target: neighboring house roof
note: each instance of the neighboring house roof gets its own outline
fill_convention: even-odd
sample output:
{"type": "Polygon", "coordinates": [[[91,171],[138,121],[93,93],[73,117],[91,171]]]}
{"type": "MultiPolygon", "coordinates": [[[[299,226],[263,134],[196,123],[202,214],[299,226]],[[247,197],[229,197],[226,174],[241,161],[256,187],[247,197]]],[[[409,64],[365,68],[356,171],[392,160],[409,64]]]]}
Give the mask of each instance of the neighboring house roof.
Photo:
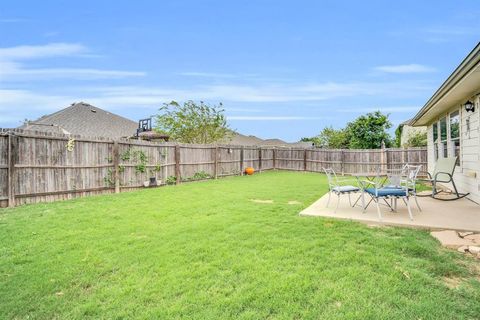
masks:
{"type": "Polygon", "coordinates": [[[420,126],[427,125],[443,113],[447,112],[449,108],[462,103],[467,99],[472,96],[479,93],[480,75],[480,41],[476,46],[453,72],[421,109],[411,121],[411,126],[420,126]]]}
{"type": "Polygon", "coordinates": [[[411,125],[411,123],[413,119],[409,119],[399,124],[399,126],[411,125]]]}
{"type": "Polygon", "coordinates": [[[263,140],[257,137],[252,135],[248,136],[242,134],[236,133],[235,132],[231,140],[225,142],[226,144],[237,145],[243,145],[247,146],[254,145],[259,145],[263,140]]]}
{"type": "Polygon", "coordinates": [[[289,145],[293,147],[304,148],[314,148],[315,146],[313,142],[309,141],[298,141],[300,142],[292,143],[289,145]]]}
{"type": "Polygon", "coordinates": [[[280,139],[262,139],[252,135],[247,136],[239,133],[234,133],[231,141],[225,141],[225,144],[233,145],[256,146],[261,146],[270,147],[274,146],[279,147],[296,147],[307,148],[312,147],[312,143],[310,142],[305,143],[303,142],[289,143],[284,141],[280,139]]]}
{"type": "Polygon", "coordinates": [[[115,139],[125,137],[130,137],[134,135],[139,123],[120,116],[83,102],[79,102],[57,112],[42,117],[34,121],[30,121],[19,127],[21,129],[79,135],[91,137],[102,137],[115,139]]]}
{"type": "Polygon", "coordinates": [[[262,145],[269,146],[278,146],[286,145],[290,144],[282,140],[278,139],[266,139],[262,141],[262,145]]]}

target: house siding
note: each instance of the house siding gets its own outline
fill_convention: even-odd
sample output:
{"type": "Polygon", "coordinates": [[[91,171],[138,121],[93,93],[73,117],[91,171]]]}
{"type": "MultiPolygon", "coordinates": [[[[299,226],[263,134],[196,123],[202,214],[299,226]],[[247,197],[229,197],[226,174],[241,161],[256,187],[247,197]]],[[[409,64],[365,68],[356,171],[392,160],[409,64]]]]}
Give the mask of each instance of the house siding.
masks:
{"type": "MultiPolygon", "coordinates": [[[[480,102],[480,98],[478,97],[474,100],[476,107],[474,113],[470,112],[466,112],[464,108],[460,107],[460,157],[461,155],[460,167],[457,167],[454,176],[455,183],[460,192],[465,193],[470,193],[468,198],[480,204],[480,112],[479,108],[480,102]],[[470,122],[470,128],[468,131],[467,118],[470,122]]],[[[428,127],[428,159],[429,172],[433,171],[435,164],[433,133],[432,129],[433,123],[430,123],[428,127]]],[[[459,106],[452,106],[449,112],[457,110],[459,106]]],[[[450,144],[448,149],[451,150],[450,144]]]]}

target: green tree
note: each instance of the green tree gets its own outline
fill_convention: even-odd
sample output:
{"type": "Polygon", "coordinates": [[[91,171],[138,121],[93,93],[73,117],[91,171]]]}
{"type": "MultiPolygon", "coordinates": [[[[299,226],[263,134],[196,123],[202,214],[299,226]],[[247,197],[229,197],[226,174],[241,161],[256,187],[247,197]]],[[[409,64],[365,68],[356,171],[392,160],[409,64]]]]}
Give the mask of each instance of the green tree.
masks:
{"type": "Polygon", "coordinates": [[[322,130],[318,136],[314,137],[312,141],[316,144],[315,145],[323,148],[336,149],[348,148],[349,143],[348,142],[346,131],[343,129],[335,129],[332,127],[327,127],[322,130]]]}
{"type": "Polygon", "coordinates": [[[349,148],[354,149],[371,149],[380,148],[383,140],[386,147],[390,147],[392,144],[391,138],[387,131],[392,125],[388,118],[388,115],[382,114],[379,110],[359,117],[352,122],[348,123],[345,130],[349,144],[349,148]]]}
{"type": "Polygon", "coordinates": [[[427,146],[427,132],[415,132],[409,135],[405,148],[406,147],[423,147],[427,146]]]}
{"type": "Polygon", "coordinates": [[[174,101],[163,105],[160,109],[160,113],[156,117],[156,131],[169,135],[172,140],[184,143],[190,143],[205,144],[228,140],[232,136],[233,132],[229,127],[226,120],[222,103],[217,106],[211,106],[201,101],[197,103],[193,101],[188,101],[181,105],[174,101]]]}
{"type": "Polygon", "coordinates": [[[395,147],[401,147],[401,139],[403,128],[403,124],[401,124],[396,128],[395,133],[395,147]]]}

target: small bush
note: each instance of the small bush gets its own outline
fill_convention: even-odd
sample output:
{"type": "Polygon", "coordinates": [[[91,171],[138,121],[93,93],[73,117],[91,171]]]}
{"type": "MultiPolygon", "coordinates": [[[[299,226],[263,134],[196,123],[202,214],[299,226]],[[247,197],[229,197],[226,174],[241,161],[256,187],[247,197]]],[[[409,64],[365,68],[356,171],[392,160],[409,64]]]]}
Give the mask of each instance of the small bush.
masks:
{"type": "Polygon", "coordinates": [[[166,184],[168,185],[172,185],[176,183],[177,179],[176,176],[169,176],[166,180],[166,184]]]}

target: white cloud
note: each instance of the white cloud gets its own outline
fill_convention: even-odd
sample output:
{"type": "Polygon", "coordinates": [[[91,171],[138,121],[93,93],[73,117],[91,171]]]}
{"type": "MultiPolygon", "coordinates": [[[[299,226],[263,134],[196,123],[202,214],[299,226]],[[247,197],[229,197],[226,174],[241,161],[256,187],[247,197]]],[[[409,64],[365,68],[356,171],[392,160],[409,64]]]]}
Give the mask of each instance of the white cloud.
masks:
{"type": "Polygon", "coordinates": [[[177,73],[177,75],[189,77],[193,77],[214,78],[225,79],[240,78],[249,78],[256,77],[259,75],[251,73],[246,74],[226,73],[205,72],[201,72],[191,71],[189,72],[181,72],[177,73]]]}
{"type": "Polygon", "coordinates": [[[11,123],[15,123],[19,125],[22,124],[24,119],[23,120],[18,117],[12,116],[3,116],[3,114],[1,118],[0,116],[0,129],[3,125],[7,125],[11,123]]]}
{"type": "Polygon", "coordinates": [[[369,84],[351,83],[340,84],[327,83],[325,84],[306,84],[288,85],[279,84],[239,85],[234,84],[228,85],[209,85],[195,86],[188,88],[175,89],[167,87],[148,87],[126,86],[92,88],[91,92],[81,89],[87,94],[91,93],[98,99],[107,104],[137,105],[152,104],[160,105],[161,103],[173,100],[180,101],[191,100],[206,100],[228,102],[253,103],[308,101],[320,101],[340,97],[359,95],[373,95],[385,92],[393,93],[397,90],[395,84],[384,85],[380,84],[369,84]]]}
{"type": "Polygon", "coordinates": [[[81,44],[61,43],[49,43],[51,44],[33,46],[35,45],[26,45],[4,48],[0,48],[0,60],[15,61],[27,59],[34,59],[55,57],[62,56],[70,56],[87,52],[87,48],[81,44]]]}
{"type": "Polygon", "coordinates": [[[69,88],[75,92],[82,92],[84,100],[93,101],[98,104],[119,107],[154,105],[159,107],[162,103],[174,100],[178,101],[195,100],[200,100],[216,102],[225,102],[226,107],[229,102],[242,103],[268,103],[311,102],[311,103],[345,97],[386,96],[392,98],[400,96],[401,98],[422,95],[431,91],[432,87],[418,81],[409,81],[407,82],[397,82],[379,83],[375,82],[341,83],[317,83],[284,85],[271,83],[267,84],[259,84],[255,86],[239,85],[207,85],[178,88],[173,88],[166,86],[153,86],[149,87],[139,86],[121,86],[69,88]]]}
{"type": "Polygon", "coordinates": [[[33,120],[39,118],[40,116],[54,112],[66,107],[75,101],[80,101],[70,96],[63,96],[32,92],[27,90],[22,90],[0,89],[0,127],[4,126],[9,127],[21,125],[25,119],[33,120]]]}
{"type": "Polygon", "coordinates": [[[2,119],[6,112],[14,112],[22,110],[43,111],[47,112],[55,110],[62,106],[66,106],[75,101],[73,97],[69,96],[65,96],[32,92],[28,90],[4,89],[0,89],[0,111],[2,114],[2,119]]]}
{"type": "Polygon", "coordinates": [[[225,108],[227,112],[245,112],[260,113],[265,112],[265,111],[261,109],[245,108],[231,107],[227,107],[225,108]]]}
{"type": "Polygon", "coordinates": [[[8,123],[7,119],[16,119],[20,121],[26,118],[32,119],[56,111],[69,105],[74,102],[83,101],[114,112],[125,112],[132,113],[137,110],[139,115],[145,115],[154,114],[163,103],[173,100],[182,102],[191,99],[209,101],[213,103],[224,102],[228,119],[232,121],[299,121],[327,119],[336,113],[338,117],[343,117],[347,113],[359,113],[379,110],[383,112],[400,113],[405,113],[418,111],[419,107],[411,106],[375,107],[329,107],[318,105],[316,102],[354,94],[357,96],[386,93],[385,97],[392,98],[393,92],[400,92],[403,99],[406,92],[412,93],[410,86],[417,87],[418,83],[409,82],[384,85],[369,83],[357,83],[353,85],[339,83],[298,85],[294,86],[273,85],[253,87],[238,86],[230,85],[227,90],[222,86],[207,86],[177,89],[166,87],[116,86],[104,87],[64,87],[57,89],[53,88],[43,91],[39,89],[29,90],[0,89],[0,117],[3,123],[8,123]],[[266,102],[294,102],[311,103],[318,112],[327,111],[328,116],[288,115],[278,115],[270,106],[263,110],[260,103],[249,109],[250,103],[266,102]],[[247,107],[234,108],[240,103],[247,107]],[[267,114],[257,114],[262,111],[267,114]]]}
{"type": "Polygon", "coordinates": [[[110,78],[108,79],[145,76],[146,72],[115,70],[107,70],[92,68],[28,68],[25,64],[17,61],[40,59],[44,59],[54,57],[71,57],[73,56],[88,57],[92,56],[86,47],[80,44],[58,43],[53,43],[49,44],[36,46],[20,46],[5,48],[0,48],[0,79],[4,82],[8,81],[12,82],[38,80],[48,80],[62,78],[85,80],[101,79],[110,78]]]}
{"type": "Polygon", "coordinates": [[[419,64],[406,64],[404,65],[391,65],[379,66],[374,69],[377,71],[388,73],[404,74],[413,73],[425,73],[437,71],[434,68],[427,66],[419,64]]]}
{"type": "Polygon", "coordinates": [[[327,119],[330,117],[318,117],[296,116],[227,116],[228,121],[229,120],[248,121],[284,121],[305,120],[312,120],[327,119]]]}
{"type": "Polygon", "coordinates": [[[120,78],[145,76],[146,72],[111,70],[107,70],[86,68],[42,68],[32,69],[22,68],[20,65],[11,63],[0,63],[0,67],[6,66],[0,70],[0,79],[4,78],[5,80],[14,81],[20,81],[40,79],[40,80],[64,78],[85,80],[102,79],[106,78],[111,79],[120,78]]]}
{"type": "Polygon", "coordinates": [[[367,107],[351,108],[337,109],[336,111],[344,113],[349,113],[353,112],[357,113],[370,112],[380,111],[386,113],[409,113],[419,111],[421,108],[421,106],[403,106],[385,107],[380,106],[376,107],[367,107]]]}
{"type": "Polygon", "coordinates": [[[192,77],[198,77],[217,78],[233,78],[236,76],[232,74],[217,73],[203,72],[179,72],[178,75],[192,77]]]}
{"type": "MultiPolygon", "coordinates": [[[[50,105],[54,103],[60,106],[58,97],[62,97],[61,101],[68,103],[81,100],[107,107],[120,108],[153,106],[158,107],[164,103],[171,101],[201,100],[215,102],[224,102],[226,107],[230,103],[272,103],[308,102],[312,103],[346,97],[385,96],[391,98],[399,96],[403,98],[422,95],[431,91],[433,87],[414,81],[407,82],[371,83],[329,83],[285,85],[281,84],[260,84],[256,86],[236,85],[212,85],[194,86],[186,88],[173,88],[166,86],[116,86],[96,87],[86,86],[53,88],[46,91],[34,90],[30,91],[22,90],[3,90],[0,105],[12,104],[17,105],[50,105]]],[[[418,110],[415,106],[401,106],[397,107],[379,107],[388,112],[404,112],[418,110]]],[[[361,111],[375,111],[378,107],[366,107],[362,108],[334,108],[340,112],[361,111]]],[[[123,72],[117,74],[112,71],[103,71],[89,70],[97,76],[123,76],[123,72]]],[[[248,107],[235,109],[227,107],[227,111],[251,111],[248,107]]],[[[73,73],[81,73],[81,71],[74,69],[73,73]]]]}

